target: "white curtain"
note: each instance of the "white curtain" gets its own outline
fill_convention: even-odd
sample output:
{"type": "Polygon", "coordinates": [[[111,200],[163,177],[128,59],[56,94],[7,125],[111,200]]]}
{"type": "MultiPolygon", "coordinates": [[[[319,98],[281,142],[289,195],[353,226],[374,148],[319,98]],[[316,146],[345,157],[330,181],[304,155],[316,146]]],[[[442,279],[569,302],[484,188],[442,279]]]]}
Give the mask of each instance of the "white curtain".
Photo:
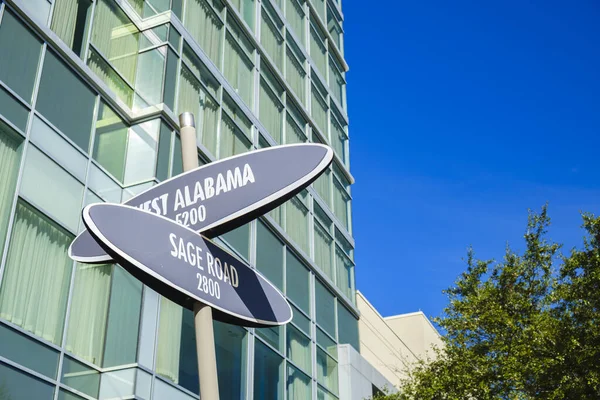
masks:
{"type": "Polygon", "coordinates": [[[342,161],[346,162],[346,158],[345,145],[347,138],[344,130],[332,117],[330,127],[331,125],[331,140],[335,153],[339,156],[342,161]]]}
{"type": "Polygon", "coordinates": [[[115,2],[107,0],[99,0],[96,5],[92,34],[92,42],[114,67],[117,70],[127,79],[130,84],[134,83],[137,66],[138,53],[139,31],[115,2]]]}
{"type": "Polygon", "coordinates": [[[293,30],[296,35],[300,40],[303,45],[304,43],[304,12],[301,5],[295,0],[288,0],[286,6],[286,18],[289,22],[293,30]]]}
{"type": "Polygon", "coordinates": [[[221,127],[220,146],[220,158],[224,158],[245,152],[250,150],[251,145],[249,141],[245,136],[228,117],[224,116],[222,119],[221,127]]]}
{"type": "Polygon", "coordinates": [[[289,365],[288,368],[287,393],[287,400],[309,400],[312,398],[310,384],[310,379],[306,376],[289,365]]]}
{"type": "Polygon", "coordinates": [[[112,265],[101,265],[77,264],[71,306],[66,346],[67,350],[94,364],[101,366],[102,364],[110,291],[112,265]]]}
{"type": "Polygon", "coordinates": [[[309,253],[308,238],[308,211],[304,204],[296,196],[289,201],[285,203],[286,223],[286,231],[291,238],[308,254],[309,253]]]}
{"type": "Polygon", "coordinates": [[[52,17],[51,28],[69,47],[72,47],[74,41],[74,37],[77,18],[77,13],[80,1],[85,1],[89,3],[89,0],[56,0],[52,17]]]}
{"type": "Polygon", "coordinates": [[[318,348],[317,351],[317,381],[336,394],[338,391],[338,381],[337,362],[332,358],[324,351],[318,348]]]}
{"type": "Polygon", "coordinates": [[[271,59],[279,69],[281,72],[283,69],[282,63],[283,61],[283,38],[278,30],[269,19],[264,8],[263,7],[261,21],[261,36],[260,41],[262,45],[271,59]]]}
{"type": "Polygon", "coordinates": [[[310,54],[311,58],[315,61],[317,68],[322,75],[325,76],[326,70],[326,49],[324,43],[323,35],[318,34],[314,27],[310,31],[310,54]]]}
{"type": "Polygon", "coordinates": [[[247,105],[252,106],[253,86],[253,68],[252,64],[247,58],[244,53],[230,34],[227,34],[225,45],[224,74],[226,78],[246,103],[247,105]]]}
{"type": "Polygon", "coordinates": [[[156,372],[161,375],[171,380],[175,383],[179,382],[180,349],[181,347],[181,333],[183,309],[178,305],[161,296],[159,318],[158,341],[156,365],[156,372]]]}
{"type": "Polygon", "coordinates": [[[15,191],[15,187],[18,174],[21,155],[21,147],[23,140],[7,126],[0,121],[0,254],[2,254],[7,229],[15,191]]]}
{"type": "Polygon", "coordinates": [[[290,85],[295,93],[303,104],[305,101],[305,83],[304,78],[306,74],[300,62],[296,58],[290,49],[288,49],[287,52],[286,80],[290,85]]]}
{"type": "Polygon", "coordinates": [[[345,84],[343,78],[341,74],[338,70],[336,66],[334,66],[334,62],[330,58],[329,73],[329,86],[331,89],[334,96],[339,104],[343,106],[343,89],[345,84]]]}
{"type": "Polygon", "coordinates": [[[200,46],[214,63],[218,66],[220,65],[220,54],[221,34],[222,24],[206,0],[186,0],[186,9],[185,26],[200,46]]]}
{"type": "Polygon", "coordinates": [[[349,299],[353,300],[352,279],[352,272],[353,266],[351,262],[341,250],[336,247],[335,252],[337,279],[336,283],[338,287],[349,299]]]}
{"type": "Polygon", "coordinates": [[[332,246],[333,240],[320,225],[315,220],[314,231],[314,252],[315,250],[314,258],[315,262],[327,276],[334,280],[332,260],[332,246]]]}
{"type": "Polygon", "coordinates": [[[313,186],[319,195],[325,202],[327,205],[331,206],[331,170],[327,169],[313,184],[313,186]]]}
{"type": "Polygon", "coordinates": [[[320,129],[323,135],[327,136],[327,104],[317,92],[317,90],[313,85],[311,94],[312,96],[311,113],[317,125],[320,129]]]}
{"type": "Polygon", "coordinates": [[[265,81],[261,80],[259,103],[259,119],[277,143],[281,143],[282,129],[282,114],[283,108],[276,96],[268,86],[265,81]]]}
{"type": "Polygon", "coordinates": [[[338,181],[334,179],[334,212],[337,217],[342,223],[344,227],[349,228],[349,216],[348,207],[349,197],[341,185],[338,181]]]}
{"type": "Polygon", "coordinates": [[[0,292],[0,317],[13,323],[57,345],[61,344],[62,333],[69,285],[72,267],[72,262],[67,255],[67,249],[73,237],[24,202],[18,202],[17,209],[5,271],[0,292]]]}
{"type": "Polygon", "coordinates": [[[303,143],[307,141],[306,135],[302,129],[298,126],[291,116],[292,115],[286,114],[286,136],[285,140],[286,144],[303,143]]]}
{"type": "Polygon", "coordinates": [[[305,371],[310,372],[312,369],[310,339],[303,334],[290,324],[287,326],[288,346],[288,356],[294,363],[305,371]]]}
{"type": "Polygon", "coordinates": [[[113,69],[105,60],[92,49],[91,48],[90,56],[88,60],[88,65],[93,72],[101,79],[102,79],[109,88],[114,91],[117,96],[126,104],[131,107],[133,103],[133,90],[113,69]]]}

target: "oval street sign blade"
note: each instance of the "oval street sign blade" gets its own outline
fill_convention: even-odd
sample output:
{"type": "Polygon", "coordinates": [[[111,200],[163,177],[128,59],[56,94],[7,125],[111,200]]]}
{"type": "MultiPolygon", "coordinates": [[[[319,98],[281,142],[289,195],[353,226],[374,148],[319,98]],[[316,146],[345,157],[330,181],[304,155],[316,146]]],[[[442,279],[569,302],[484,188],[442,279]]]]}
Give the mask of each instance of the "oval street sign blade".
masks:
{"type": "Polygon", "coordinates": [[[239,325],[257,327],[283,325],[292,319],[292,310],[282,293],[257,271],[216,244],[190,229],[163,217],[128,206],[107,203],[88,205],[83,212],[84,222],[90,233],[115,260],[139,280],[174,302],[190,309],[196,301],[212,306],[215,319],[239,325]]]}
{"type": "MultiPolygon", "coordinates": [[[[124,204],[141,208],[176,221],[210,238],[220,235],[238,227],[270,211],[297,194],[315,180],[333,161],[333,152],[330,147],[319,144],[295,144],[267,148],[246,153],[211,163],[167,180],[128,200],[124,204]]],[[[76,261],[87,263],[106,263],[112,260],[85,230],[74,240],[69,248],[69,256],[76,261]]]]}

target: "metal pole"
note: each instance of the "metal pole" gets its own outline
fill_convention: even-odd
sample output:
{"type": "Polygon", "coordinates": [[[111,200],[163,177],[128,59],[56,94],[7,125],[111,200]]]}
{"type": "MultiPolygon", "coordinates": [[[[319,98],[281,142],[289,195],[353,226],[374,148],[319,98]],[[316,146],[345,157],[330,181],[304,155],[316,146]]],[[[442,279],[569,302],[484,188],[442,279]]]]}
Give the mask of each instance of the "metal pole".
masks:
{"type": "MultiPolygon", "coordinates": [[[[200,392],[200,398],[204,400],[219,400],[218,380],[216,362],[215,346],[213,326],[212,311],[211,307],[198,302],[194,304],[194,317],[199,378],[200,392]]],[[[183,172],[198,168],[198,157],[194,116],[192,113],[186,112],[179,115],[183,166],[183,172]]]]}

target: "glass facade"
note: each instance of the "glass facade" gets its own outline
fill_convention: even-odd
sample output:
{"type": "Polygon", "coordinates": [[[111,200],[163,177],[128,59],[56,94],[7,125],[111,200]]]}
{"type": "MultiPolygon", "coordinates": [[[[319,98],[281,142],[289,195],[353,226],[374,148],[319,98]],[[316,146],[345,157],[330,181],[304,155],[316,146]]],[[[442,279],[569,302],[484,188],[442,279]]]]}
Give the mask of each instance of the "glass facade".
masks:
{"type": "Polygon", "coordinates": [[[177,114],[190,110],[196,117],[199,163],[279,144],[312,142],[328,144],[335,150],[334,164],[313,185],[265,216],[216,239],[253,265],[288,297],[295,315],[287,326],[264,329],[245,328],[214,322],[220,399],[337,399],[339,395],[337,345],[347,343],[359,347],[355,289],[348,137],[342,9],[336,0],[0,0],[0,398],[55,399],[197,399],[199,393],[192,312],[175,304],[140,283],[117,264],[90,265],[71,262],[66,251],[73,238],[84,228],[79,214],[83,206],[96,202],[121,202],[182,171],[177,114]]]}

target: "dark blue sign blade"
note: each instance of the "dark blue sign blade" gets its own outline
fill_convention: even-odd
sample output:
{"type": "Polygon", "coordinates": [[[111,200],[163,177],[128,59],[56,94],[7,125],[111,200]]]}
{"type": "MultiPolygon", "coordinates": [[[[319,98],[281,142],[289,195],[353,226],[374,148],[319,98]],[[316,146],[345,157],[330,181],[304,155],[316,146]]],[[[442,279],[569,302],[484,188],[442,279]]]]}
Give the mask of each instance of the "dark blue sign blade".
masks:
{"type": "Polygon", "coordinates": [[[291,321],[293,311],[282,293],[253,268],[216,244],[190,229],[166,218],[128,206],[113,204],[94,204],[83,209],[83,220],[90,233],[111,257],[142,282],[171,300],[191,310],[196,301],[212,306],[215,319],[239,325],[256,327],[281,325],[291,321]]]}
{"type": "MultiPolygon", "coordinates": [[[[327,146],[319,144],[296,144],[268,148],[246,153],[209,164],[177,176],[149,189],[123,204],[138,207],[178,222],[210,238],[223,234],[242,225],[275,208],[291,198],[313,182],[330,164],[333,158],[333,150],[327,146]]],[[[88,263],[104,263],[112,260],[85,230],[74,240],[69,249],[69,256],[76,261],[88,263]]]]}

